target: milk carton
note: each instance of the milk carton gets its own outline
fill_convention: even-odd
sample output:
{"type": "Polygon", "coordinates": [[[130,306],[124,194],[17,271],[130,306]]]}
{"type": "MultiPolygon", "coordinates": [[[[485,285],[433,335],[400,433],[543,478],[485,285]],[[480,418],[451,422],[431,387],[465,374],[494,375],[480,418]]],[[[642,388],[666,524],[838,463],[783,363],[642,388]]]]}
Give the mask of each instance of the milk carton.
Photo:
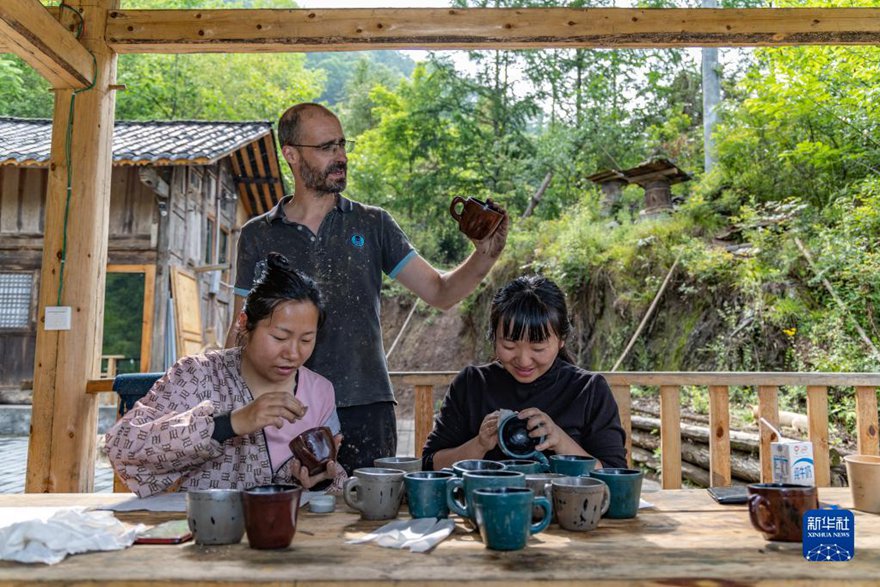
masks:
{"type": "Polygon", "coordinates": [[[783,440],[771,443],[772,475],[773,482],[815,486],[815,480],[812,443],[808,441],[783,440]]]}

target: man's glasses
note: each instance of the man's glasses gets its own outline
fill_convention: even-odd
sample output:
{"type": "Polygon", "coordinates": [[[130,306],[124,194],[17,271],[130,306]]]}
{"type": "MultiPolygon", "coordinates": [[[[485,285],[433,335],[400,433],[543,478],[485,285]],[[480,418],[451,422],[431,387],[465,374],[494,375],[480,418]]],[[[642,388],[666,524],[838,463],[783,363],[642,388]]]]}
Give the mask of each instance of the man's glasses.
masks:
{"type": "Polygon", "coordinates": [[[317,149],[326,154],[337,154],[340,150],[344,152],[349,153],[354,150],[355,142],[350,140],[342,139],[329,142],[319,145],[297,144],[290,144],[290,146],[299,147],[305,147],[317,149]]]}

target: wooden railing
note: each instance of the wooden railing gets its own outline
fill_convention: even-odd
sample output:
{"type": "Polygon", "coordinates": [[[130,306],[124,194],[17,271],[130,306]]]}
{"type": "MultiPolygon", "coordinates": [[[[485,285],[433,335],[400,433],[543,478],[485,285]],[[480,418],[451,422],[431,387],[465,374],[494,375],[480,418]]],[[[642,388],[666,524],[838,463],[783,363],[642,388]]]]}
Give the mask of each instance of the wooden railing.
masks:
{"type": "MultiPolygon", "coordinates": [[[[789,373],[741,372],[619,372],[605,374],[619,407],[621,420],[627,434],[627,454],[632,456],[631,386],[659,386],[660,411],[661,477],[664,488],[681,488],[680,390],[682,386],[707,386],[709,394],[710,444],[710,482],[714,487],[731,484],[729,390],[731,386],[757,388],[759,415],[778,427],[778,395],[780,386],[805,386],[807,391],[808,433],[813,446],[817,486],[828,486],[830,482],[829,426],[827,387],[852,388],[855,396],[857,441],[859,454],[879,455],[877,390],[880,386],[880,373],[789,373]]],[[[433,426],[433,391],[435,386],[447,387],[456,372],[392,372],[391,377],[395,386],[414,386],[415,449],[418,456],[433,426]]],[[[770,460],[770,443],[776,439],[774,434],[762,425],[760,446],[761,480],[769,480],[772,476],[772,464],[770,460]]]]}

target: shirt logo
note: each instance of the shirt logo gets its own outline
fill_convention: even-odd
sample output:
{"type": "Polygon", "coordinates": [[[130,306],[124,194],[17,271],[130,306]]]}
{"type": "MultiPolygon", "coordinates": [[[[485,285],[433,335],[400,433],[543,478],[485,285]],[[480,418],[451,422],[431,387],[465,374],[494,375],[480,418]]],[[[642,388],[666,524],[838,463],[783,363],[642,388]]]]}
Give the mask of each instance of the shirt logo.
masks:
{"type": "Polygon", "coordinates": [[[855,553],[854,543],[855,527],[854,515],[851,511],[843,509],[831,509],[827,510],[811,510],[805,513],[802,518],[803,530],[803,557],[809,561],[818,562],[845,562],[851,560],[855,553]]]}
{"type": "Polygon", "coordinates": [[[363,235],[357,234],[352,235],[350,240],[353,246],[359,248],[363,248],[365,244],[365,239],[363,235]]]}

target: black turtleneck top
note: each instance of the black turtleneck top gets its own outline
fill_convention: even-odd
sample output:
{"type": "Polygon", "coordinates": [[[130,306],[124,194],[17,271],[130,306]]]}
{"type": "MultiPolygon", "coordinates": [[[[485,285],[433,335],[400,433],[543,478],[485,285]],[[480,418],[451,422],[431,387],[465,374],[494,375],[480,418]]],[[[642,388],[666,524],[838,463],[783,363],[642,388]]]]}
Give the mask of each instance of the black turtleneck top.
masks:
{"type": "MultiPolygon", "coordinates": [[[[626,467],[625,433],[620,423],[618,408],[606,380],[601,375],[589,372],[557,358],[549,370],[533,382],[526,384],[520,383],[497,362],[485,365],[467,367],[458,374],[451,384],[423,451],[424,470],[433,470],[433,454],[445,449],[458,447],[478,435],[480,426],[486,415],[499,409],[520,411],[534,406],[545,413],[589,454],[597,458],[604,467],[626,467]]],[[[485,459],[502,460],[509,458],[497,447],[485,454],[485,459]]],[[[548,457],[554,451],[544,451],[548,457]]]]}

